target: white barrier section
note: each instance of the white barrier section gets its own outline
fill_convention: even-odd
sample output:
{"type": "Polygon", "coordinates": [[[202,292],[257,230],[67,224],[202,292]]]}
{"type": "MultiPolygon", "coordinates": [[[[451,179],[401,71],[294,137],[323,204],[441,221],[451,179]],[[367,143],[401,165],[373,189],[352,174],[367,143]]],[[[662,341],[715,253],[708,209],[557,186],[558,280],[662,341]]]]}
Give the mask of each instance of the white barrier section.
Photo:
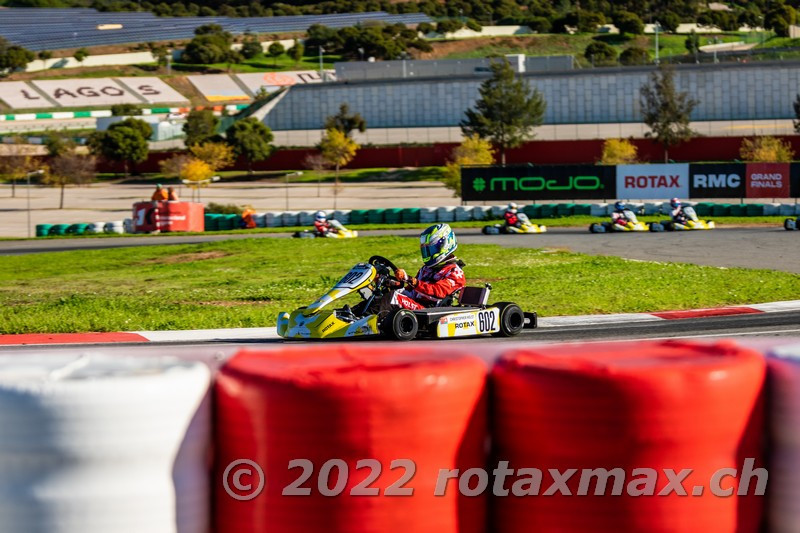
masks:
{"type": "Polygon", "coordinates": [[[795,533],[800,530],[800,344],[776,349],[768,358],[768,366],[770,389],[768,404],[770,406],[771,450],[769,477],[768,519],[769,529],[772,533],[795,533]]]}
{"type": "Polygon", "coordinates": [[[120,86],[117,82],[109,78],[99,78],[95,79],[47,80],[39,80],[30,82],[63,107],[110,105],[122,103],[142,104],[140,100],[120,86]]]}
{"type": "Polygon", "coordinates": [[[43,97],[35,90],[24,82],[18,81],[0,82],[0,99],[13,109],[38,108],[43,108],[52,107],[52,104],[43,97]]]}
{"type": "Polygon", "coordinates": [[[210,448],[210,371],[204,364],[167,358],[54,355],[0,356],[0,533],[206,533],[210,526],[208,453],[210,448]]]}
{"type": "Polygon", "coordinates": [[[127,77],[116,79],[120,82],[132,92],[145,100],[149,103],[189,103],[188,99],[157,77],[127,77]]]}
{"type": "Polygon", "coordinates": [[[211,75],[194,75],[186,77],[195,87],[208,101],[213,102],[236,100],[244,100],[249,101],[250,97],[232,78],[225,74],[215,74],[211,75]]]}

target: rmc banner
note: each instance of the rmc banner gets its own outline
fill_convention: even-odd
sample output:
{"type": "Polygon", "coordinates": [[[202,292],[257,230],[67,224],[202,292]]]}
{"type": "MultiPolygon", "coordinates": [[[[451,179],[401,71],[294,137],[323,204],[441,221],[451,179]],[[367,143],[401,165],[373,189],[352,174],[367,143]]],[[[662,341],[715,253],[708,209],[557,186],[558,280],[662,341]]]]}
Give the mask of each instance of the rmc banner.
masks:
{"type": "Polygon", "coordinates": [[[682,198],[800,198],[800,163],[709,163],[705,164],[653,164],[606,166],[594,165],[562,165],[479,166],[462,168],[462,199],[466,201],[543,200],[653,199],[682,198]]]}
{"type": "Polygon", "coordinates": [[[518,166],[485,166],[463,167],[461,171],[462,187],[462,199],[466,201],[505,200],[511,199],[533,200],[583,199],[590,200],[611,199],[616,198],[615,167],[594,165],[522,165],[518,166]]]}

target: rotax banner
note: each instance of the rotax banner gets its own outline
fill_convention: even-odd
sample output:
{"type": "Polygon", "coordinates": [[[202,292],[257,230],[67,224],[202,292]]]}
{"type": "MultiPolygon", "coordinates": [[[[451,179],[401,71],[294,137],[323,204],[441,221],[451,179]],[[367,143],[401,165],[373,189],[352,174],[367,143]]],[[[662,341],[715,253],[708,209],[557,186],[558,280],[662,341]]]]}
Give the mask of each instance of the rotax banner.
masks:
{"type": "Polygon", "coordinates": [[[608,199],[616,197],[615,174],[615,166],[585,165],[522,165],[518,166],[479,166],[462,168],[462,200],[480,201],[517,199],[522,200],[595,199],[608,199]]]}
{"type": "Polygon", "coordinates": [[[610,200],[614,199],[635,200],[666,200],[673,197],[684,199],[727,198],[800,198],[800,164],[780,163],[704,163],[700,164],[646,164],[607,166],[599,165],[531,165],[462,167],[462,199],[466,201],[547,200],[610,200]]]}

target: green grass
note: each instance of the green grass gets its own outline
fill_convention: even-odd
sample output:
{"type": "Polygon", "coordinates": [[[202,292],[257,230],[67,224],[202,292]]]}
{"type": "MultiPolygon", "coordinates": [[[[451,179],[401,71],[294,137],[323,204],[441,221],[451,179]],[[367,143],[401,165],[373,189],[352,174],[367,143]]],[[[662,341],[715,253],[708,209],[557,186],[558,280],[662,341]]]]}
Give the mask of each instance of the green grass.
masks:
{"type": "MultiPolygon", "coordinates": [[[[305,56],[296,64],[294,60],[284,54],[276,59],[260,54],[253,58],[244,60],[241,64],[230,64],[230,71],[245,73],[252,72],[275,71],[312,70],[319,70],[320,65],[318,56],[305,56]]],[[[173,63],[173,69],[178,72],[195,72],[209,69],[227,71],[229,67],[226,63],[200,65],[183,63],[173,63]]],[[[337,55],[324,55],[323,60],[323,69],[333,69],[335,62],[341,61],[341,57],[337,55]]]]}
{"type": "MultiPolygon", "coordinates": [[[[196,245],[162,246],[0,257],[0,330],[4,333],[150,330],[274,326],[277,312],[307,304],[329,288],[353,264],[378,252],[411,271],[419,264],[418,249],[409,238],[373,237],[349,241],[246,239],[196,245]]],[[[628,261],[613,257],[596,257],[557,250],[505,249],[495,245],[461,245],[459,254],[465,261],[469,284],[493,283],[493,301],[511,300],[544,316],[621,312],[638,312],[750,303],[794,298],[800,288],[800,276],[781,272],[628,261]]]]}

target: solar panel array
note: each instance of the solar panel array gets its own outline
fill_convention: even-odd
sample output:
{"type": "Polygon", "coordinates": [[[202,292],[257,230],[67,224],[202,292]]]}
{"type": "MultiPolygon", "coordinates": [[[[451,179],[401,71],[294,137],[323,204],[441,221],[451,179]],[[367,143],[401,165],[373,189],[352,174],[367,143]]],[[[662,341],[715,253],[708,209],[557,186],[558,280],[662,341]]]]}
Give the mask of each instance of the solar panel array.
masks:
{"type": "Polygon", "coordinates": [[[382,21],[387,23],[415,24],[432,21],[427,15],[420,13],[394,15],[383,12],[372,12],[339,14],[240,18],[222,17],[158,17],[149,12],[101,12],[87,8],[9,8],[0,10],[0,35],[13,43],[34,51],[188,39],[194,37],[194,28],[206,24],[218,24],[233,34],[304,31],[313,24],[321,24],[334,28],[347,27],[370,21],[382,21]],[[112,30],[98,30],[98,25],[121,24],[123,28],[112,30]]]}

